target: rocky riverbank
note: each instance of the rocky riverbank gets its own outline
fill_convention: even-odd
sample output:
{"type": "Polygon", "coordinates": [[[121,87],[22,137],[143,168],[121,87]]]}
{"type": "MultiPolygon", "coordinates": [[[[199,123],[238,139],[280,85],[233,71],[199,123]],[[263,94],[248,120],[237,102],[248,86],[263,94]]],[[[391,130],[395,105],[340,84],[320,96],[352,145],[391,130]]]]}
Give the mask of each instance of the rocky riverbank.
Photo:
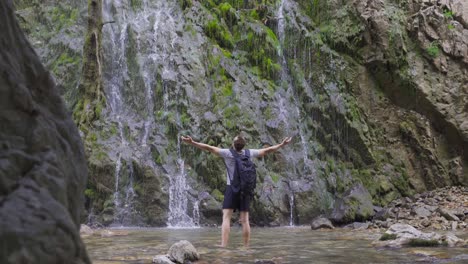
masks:
{"type": "MultiPolygon", "coordinates": [[[[384,208],[374,206],[374,215],[371,220],[364,222],[355,222],[341,227],[356,229],[386,229],[395,224],[408,224],[420,230],[437,231],[445,231],[468,230],[468,187],[446,187],[437,189],[408,197],[399,198],[391,202],[384,208]]],[[[317,229],[328,228],[329,230],[336,227],[332,224],[337,224],[332,215],[328,218],[322,217],[315,218],[311,223],[311,229],[317,229]]]]}
{"type": "Polygon", "coordinates": [[[377,211],[369,227],[382,228],[387,228],[396,223],[408,224],[420,230],[468,230],[468,187],[445,187],[409,197],[400,198],[393,201],[386,207],[377,211]]]}

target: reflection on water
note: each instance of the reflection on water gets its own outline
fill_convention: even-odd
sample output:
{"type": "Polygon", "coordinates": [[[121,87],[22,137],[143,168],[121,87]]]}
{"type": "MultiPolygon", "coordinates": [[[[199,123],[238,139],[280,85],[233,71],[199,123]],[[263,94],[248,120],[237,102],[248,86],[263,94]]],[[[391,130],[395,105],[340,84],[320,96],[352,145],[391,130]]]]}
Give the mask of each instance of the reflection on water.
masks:
{"type": "Polygon", "coordinates": [[[101,231],[103,235],[93,235],[84,239],[89,254],[95,264],[114,263],[150,263],[155,255],[166,254],[171,245],[180,240],[188,240],[196,247],[202,258],[199,263],[253,263],[257,260],[273,259],[278,263],[416,263],[466,263],[467,259],[462,256],[466,254],[466,248],[407,248],[396,250],[383,250],[375,249],[370,243],[381,234],[362,231],[351,231],[339,229],[331,231],[312,231],[309,227],[279,228],[252,228],[251,248],[242,250],[241,229],[234,226],[231,230],[230,247],[226,249],[216,247],[220,242],[220,229],[216,228],[181,229],[122,229],[107,231],[101,231]],[[464,260],[455,261],[454,256],[461,256],[464,260]]]}

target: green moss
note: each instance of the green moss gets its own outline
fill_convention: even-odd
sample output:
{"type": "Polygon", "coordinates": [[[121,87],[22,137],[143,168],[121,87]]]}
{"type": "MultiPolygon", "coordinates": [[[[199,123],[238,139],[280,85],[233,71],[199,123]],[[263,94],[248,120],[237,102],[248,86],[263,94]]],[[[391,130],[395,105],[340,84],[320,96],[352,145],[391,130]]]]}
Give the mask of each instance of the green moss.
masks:
{"type": "Polygon", "coordinates": [[[448,19],[453,19],[453,12],[451,10],[447,9],[445,9],[443,15],[444,13],[444,17],[448,19]]]}
{"type": "Polygon", "coordinates": [[[405,169],[406,168],[399,168],[398,171],[397,175],[391,178],[391,182],[396,189],[403,195],[401,196],[408,196],[412,195],[413,192],[410,187],[409,182],[409,177],[405,169]]]}
{"type": "Polygon", "coordinates": [[[208,37],[209,37],[215,40],[220,46],[224,48],[231,49],[235,46],[234,45],[231,33],[224,27],[220,25],[218,20],[217,19],[213,19],[208,22],[204,27],[204,31],[208,37]]]}
{"type": "Polygon", "coordinates": [[[133,188],[136,193],[140,196],[144,195],[145,194],[144,189],[140,184],[136,183],[134,183],[133,188]]]}
{"type": "Polygon", "coordinates": [[[438,56],[440,52],[439,47],[439,43],[437,41],[433,41],[426,49],[427,54],[431,57],[434,58],[436,58],[438,56]]]}
{"type": "Polygon", "coordinates": [[[359,180],[369,192],[370,193],[372,197],[374,197],[378,196],[379,192],[378,193],[379,188],[379,184],[378,180],[374,179],[373,175],[373,171],[372,171],[368,169],[363,169],[359,170],[353,170],[352,173],[353,177],[359,180]]]}
{"type": "Polygon", "coordinates": [[[92,189],[88,189],[90,188],[86,189],[84,193],[87,198],[92,199],[92,200],[96,198],[97,196],[96,192],[92,189]]]}
{"type": "Polygon", "coordinates": [[[232,53],[229,51],[225,49],[221,48],[221,50],[223,54],[226,58],[232,58],[232,53]]]}
{"type": "Polygon", "coordinates": [[[79,12],[78,9],[71,8],[69,7],[65,7],[61,5],[56,6],[50,10],[48,15],[51,17],[52,25],[55,29],[57,31],[61,30],[63,28],[67,28],[75,24],[77,20],[79,12]]]}
{"type": "Polygon", "coordinates": [[[163,159],[161,155],[157,156],[154,158],[154,160],[156,163],[156,164],[161,166],[162,164],[163,166],[163,159]]]}
{"type": "Polygon", "coordinates": [[[57,73],[58,68],[62,66],[70,65],[75,65],[79,63],[79,57],[74,55],[70,56],[70,54],[66,52],[63,52],[51,65],[51,70],[55,73],[57,73]]]}
{"type": "Polygon", "coordinates": [[[236,104],[234,104],[226,108],[225,109],[223,113],[225,119],[228,120],[238,120],[241,116],[241,112],[239,106],[236,104]]]}
{"type": "Polygon", "coordinates": [[[218,7],[220,11],[220,15],[224,18],[229,27],[231,27],[237,24],[236,12],[235,10],[229,3],[225,2],[223,3],[221,3],[218,7]]]}
{"type": "Polygon", "coordinates": [[[117,135],[118,131],[117,125],[116,124],[112,124],[110,127],[110,134],[113,135],[117,135]]]}
{"type": "Polygon", "coordinates": [[[233,86],[232,88],[233,84],[230,82],[228,82],[222,89],[222,95],[225,97],[231,97],[233,94],[233,86]]]}
{"type": "Polygon", "coordinates": [[[193,6],[193,0],[180,0],[178,1],[180,6],[181,6],[181,8],[185,10],[185,9],[190,8],[193,6]]]}
{"type": "Polygon", "coordinates": [[[100,118],[103,108],[103,107],[102,103],[97,103],[95,109],[95,113],[97,118],[100,118]]]}
{"type": "Polygon", "coordinates": [[[280,181],[281,176],[279,174],[272,172],[271,171],[270,176],[271,178],[274,183],[278,183],[279,179],[280,181]]]}
{"type": "Polygon", "coordinates": [[[135,11],[139,10],[142,6],[142,0],[130,0],[130,5],[134,11],[135,11]]]}
{"type": "Polygon", "coordinates": [[[216,200],[220,202],[223,201],[224,197],[222,193],[217,189],[214,189],[211,194],[212,197],[216,199],[216,200]]]}
{"type": "Polygon", "coordinates": [[[429,240],[421,239],[413,238],[415,239],[410,239],[410,241],[408,243],[409,246],[414,247],[435,247],[441,245],[437,240],[429,240]]]}
{"type": "Polygon", "coordinates": [[[384,233],[380,238],[379,240],[381,241],[394,240],[398,237],[397,236],[396,234],[392,234],[384,233]]]}
{"type": "Polygon", "coordinates": [[[106,159],[107,157],[108,159],[108,157],[107,153],[103,151],[100,151],[95,155],[97,160],[102,161],[106,159]]]}
{"type": "Polygon", "coordinates": [[[87,137],[87,141],[92,142],[92,143],[97,142],[97,134],[94,132],[90,133],[89,133],[87,137]]]}
{"type": "Polygon", "coordinates": [[[258,15],[257,10],[251,10],[250,13],[250,17],[254,19],[259,20],[260,18],[259,13],[258,15]]]}

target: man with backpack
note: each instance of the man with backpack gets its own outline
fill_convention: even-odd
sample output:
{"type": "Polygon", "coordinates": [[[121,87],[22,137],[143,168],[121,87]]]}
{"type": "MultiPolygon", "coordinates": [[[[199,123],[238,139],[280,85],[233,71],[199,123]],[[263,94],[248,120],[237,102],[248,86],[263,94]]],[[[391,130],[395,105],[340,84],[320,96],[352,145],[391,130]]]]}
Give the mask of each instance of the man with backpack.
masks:
{"type": "Polygon", "coordinates": [[[249,247],[250,235],[249,212],[250,201],[253,197],[256,179],[255,167],[250,158],[261,157],[276,151],[280,148],[290,143],[292,138],[290,137],[285,138],[280,144],[261,149],[251,149],[243,150],[246,142],[242,136],[235,137],[233,141],[232,148],[228,149],[224,149],[194,141],[190,136],[185,137],[181,136],[182,140],[186,143],[194,146],[200,149],[208,151],[216,155],[224,158],[224,162],[227,170],[227,184],[223,204],[223,218],[221,240],[221,247],[226,247],[228,243],[232,213],[236,210],[240,210],[240,221],[242,224],[244,246],[249,247]]]}

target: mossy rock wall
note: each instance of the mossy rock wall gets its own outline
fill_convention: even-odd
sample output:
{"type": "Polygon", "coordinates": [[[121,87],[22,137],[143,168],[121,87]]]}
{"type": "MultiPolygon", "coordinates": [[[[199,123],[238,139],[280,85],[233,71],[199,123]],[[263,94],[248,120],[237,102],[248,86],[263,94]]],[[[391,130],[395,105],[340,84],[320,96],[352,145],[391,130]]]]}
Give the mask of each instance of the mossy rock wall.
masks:
{"type": "MultiPolygon", "coordinates": [[[[107,102],[99,112],[101,118],[93,123],[93,131],[85,135],[90,173],[88,211],[112,217],[112,194],[115,190],[115,168],[119,158],[132,163],[137,175],[134,188],[137,194],[136,209],[145,225],[164,226],[167,220],[169,178],[181,171],[179,159],[184,161],[190,200],[200,202],[202,223],[218,223],[220,219],[214,208],[219,205],[226,183],[225,169],[221,159],[179,142],[179,135],[191,135],[198,141],[221,147],[229,147],[233,137],[240,133],[248,138],[248,148],[260,148],[280,142],[284,136],[294,135],[293,143],[275,154],[257,160],[259,176],[257,193],[252,212],[252,222],[261,225],[289,224],[292,213],[295,224],[305,224],[319,214],[331,214],[355,186],[363,186],[370,195],[372,204],[384,205],[396,198],[447,185],[467,184],[467,154],[466,62],[466,18],[456,5],[413,1],[284,1],[282,8],[279,1],[169,1],[144,5],[139,0],[106,10],[115,22],[104,26],[104,90],[107,102]],[[113,93],[121,94],[121,103],[115,104],[113,93]],[[128,22],[123,14],[134,18],[128,22]],[[169,8],[171,12],[155,12],[169,8]]],[[[52,1],[40,6],[33,1],[17,1],[22,24],[43,60],[56,75],[68,103],[72,104],[77,100],[75,91],[79,69],[86,7],[66,2],[54,6],[52,1]]],[[[353,214],[345,222],[366,218],[353,214]]],[[[366,203],[357,199],[351,207],[366,203]]]]}

